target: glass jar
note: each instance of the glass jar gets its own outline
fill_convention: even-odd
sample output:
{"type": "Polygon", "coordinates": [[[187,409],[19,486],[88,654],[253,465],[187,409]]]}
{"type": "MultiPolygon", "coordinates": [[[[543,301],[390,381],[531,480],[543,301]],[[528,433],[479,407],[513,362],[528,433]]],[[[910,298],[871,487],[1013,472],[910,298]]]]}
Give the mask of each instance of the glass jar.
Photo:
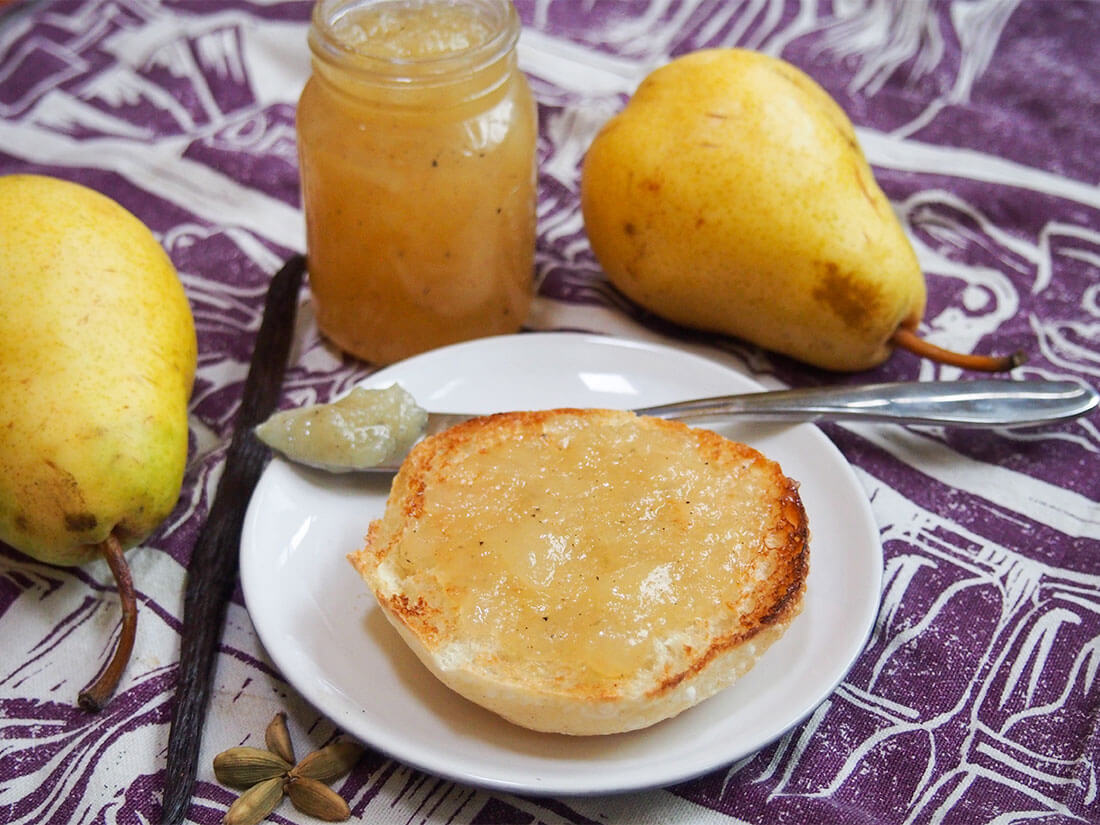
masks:
{"type": "Polygon", "coordinates": [[[510,0],[320,0],[315,7],[309,35],[313,72],[299,100],[297,123],[310,281],[319,328],[338,348],[380,365],[460,340],[518,331],[526,316],[532,295],[535,233],[537,120],[534,99],[515,57],[520,21],[510,0]]]}

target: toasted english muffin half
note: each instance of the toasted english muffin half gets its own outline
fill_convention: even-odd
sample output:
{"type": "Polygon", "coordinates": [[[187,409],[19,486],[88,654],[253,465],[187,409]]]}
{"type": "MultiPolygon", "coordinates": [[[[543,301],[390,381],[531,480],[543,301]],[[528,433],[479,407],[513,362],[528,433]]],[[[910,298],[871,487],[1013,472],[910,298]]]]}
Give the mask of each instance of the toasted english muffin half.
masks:
{"type": "Polygon", "coordinates": [[[641,728],[673,716],[731,685],[780,637],[801,609],[808,568],[808,524],[796,483],[759,451],[706,430],[616,410],[559,410],[497,414],[469,421],[419,443],[395,477],[383,516],[370,524],[365,548],[348,556],[401,636],[432,673],[460,695],[526,728],[569,734],[605,734],[641,728]]]}

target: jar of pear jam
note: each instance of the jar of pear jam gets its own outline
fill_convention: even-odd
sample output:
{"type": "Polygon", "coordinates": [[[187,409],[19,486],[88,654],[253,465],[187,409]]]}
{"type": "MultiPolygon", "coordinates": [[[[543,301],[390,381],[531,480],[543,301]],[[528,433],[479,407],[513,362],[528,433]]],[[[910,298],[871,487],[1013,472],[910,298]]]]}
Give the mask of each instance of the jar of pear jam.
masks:
{"type": "Polygon", "coordinates": [[[515,49],[521,25],[510,0],[321,0],[315,6],[309,36],[313,70],[298,103],[297,124],[310,282],[320,332],[344,351],[373,363],[389,363],[426,350],[472,338],[518,331],[526,316],[532,295],[536,196],[536,107],[526,79],[518,68],[515,49]]]}

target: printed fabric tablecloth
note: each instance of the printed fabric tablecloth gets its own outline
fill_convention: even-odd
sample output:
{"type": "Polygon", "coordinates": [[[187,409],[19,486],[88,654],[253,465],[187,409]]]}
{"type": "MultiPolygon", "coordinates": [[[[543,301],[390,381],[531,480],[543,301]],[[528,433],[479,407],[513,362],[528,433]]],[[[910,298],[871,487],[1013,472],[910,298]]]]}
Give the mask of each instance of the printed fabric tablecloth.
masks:
{"type": "MultiPolygon", "coordinates": [[[[104,658],[120,621],[116,595],[106,563],[57,569],[0,547],[0,821],[7,823],[146,823],[159,821],[188,558],[219,478],[267,284],[284,258],[305,249],[294,132],[295,102],[309,70],[305,0],[42,0],[0,4],[0,173],[43,172],[84,183],[118,200],[150,226],[179,269],[198,324],[199,366],[190,412],[191,452],[180,505],[156,533],[129,554],[141,609],[136,650],[115,699],[97,716],[76,709],[75,696],[104,658]]],[[[819,80],[850,114],[874,171],[915,245],[929,285],[929,304],[920,332],[936,343],[963,351],[1030,353],[1015,377],[1100,381],[1100,62],[1100,4],[1084,0],[516,0],[525,27],[520,55],[541,107],[537,297],[526,330],[580,330],[671,344],[730,364],[772,387],[870,381],[976,377],[902,353],[865,375],[837,376],[770,355],[734,339],[693,333],[658,321],[617,294],[600,272],[586,240],[578,207],[579,165],[589,141],[649,70],[672,57],[705,46],[743,46],[786,58],[819,80]]],[[[804,721],[759,752],[672,787],[577,799],[491,792],[418,772],[371,750],[337,786],[359,820],[373,823],[1100,822],[1100,681],[1100,415],[1056,427],[1008,432],[823,424],[863,484],[880,531],[885,567],[878,618],[867,646],[843,682],[804,721]]],[[[237,792],[216,783],[212,756],[231,745],[261,743],[264,725],[283,709],[300,751],[343,734],[287,684],[259,642],[238,588],[228,612],[189,818],[193,823],[218,823],[237,792]]],[[[370,366],[342,358],[319,338],[304,291],[282,403],[327,399],[371,373],[370,366]]],[[[284,801],[271,822],[312,822],[284,801]]]]}

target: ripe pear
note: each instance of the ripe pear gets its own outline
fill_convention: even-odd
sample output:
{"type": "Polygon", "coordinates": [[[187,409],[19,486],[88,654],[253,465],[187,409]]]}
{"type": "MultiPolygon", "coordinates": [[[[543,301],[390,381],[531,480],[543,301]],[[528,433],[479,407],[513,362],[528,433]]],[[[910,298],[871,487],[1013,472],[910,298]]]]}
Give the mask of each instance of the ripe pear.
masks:
{"type": "Polygon", "coordinates": [[[653,71],[640,85],[624,109],[603,126],[585,155],[580,204],[593,252],[612,283],[629,298],[658,315],[687,326],[734,335],[810,364],[841,371],[865,370],[884,361],[899,344],[976,369],[1005,369],[1009,361],[939,352],[914,336],[926,304],[925,282],[914,250],[866,161],[848,117],[829,94],[804,73],[783,60],[743,49],[710,49],[687,54],[653,71]]]}
{"type": "Polygon", "coordinates": [[[116,577],[123,606],[123,628],[116,652],[100,679],[81,694],[81,706],[97,710],[112,693],[132,650],[137,608],[123,551],[150,535],[178,502],[188,450],[188,406],[196,365],[196,334],[189,305],[173,265],[148,228],[116,202],[84,186],[41,175],[0,176],[0,540],[41,561],[58,565],[79,565],[104,555],[116,577]]]}

